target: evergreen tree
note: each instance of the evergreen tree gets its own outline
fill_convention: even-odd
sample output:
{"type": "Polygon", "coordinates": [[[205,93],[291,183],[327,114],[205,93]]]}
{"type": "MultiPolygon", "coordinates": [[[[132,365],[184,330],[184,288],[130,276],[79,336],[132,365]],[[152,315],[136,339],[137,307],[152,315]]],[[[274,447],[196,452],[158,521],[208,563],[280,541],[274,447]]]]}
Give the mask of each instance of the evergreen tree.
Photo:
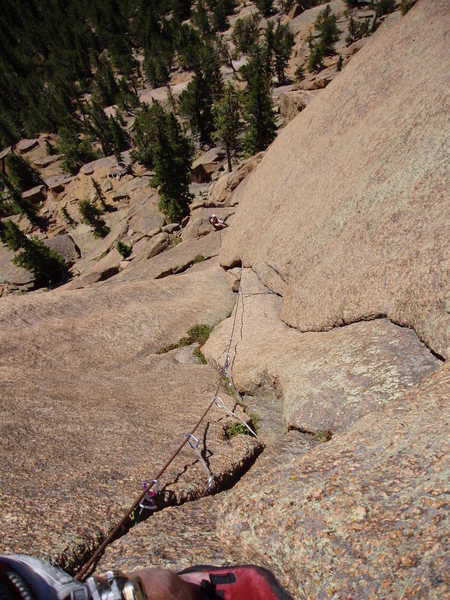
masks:
{"type": "Polygon", "coordinates": [[[161,105],[154,101],[148,111],[146,118],[148,129],[148,138],[151,144],[151,160],[155,173],[155,182],[159,187],[160,199],[160,208],[172,222],[179,222],[188,213],[191,196],[189,192],[189,176],[193,152],[190,142],[182,133],[180,125],[173,113],[165,113],[161,105]]]}
{"type": "Polygon", "coordinates": [[[340,32],[337,26],[337,19],[336,15],[332,14],[330,5],[328,4],[318,15],[315,22],[315,27],[318,32],[319,30],[320,38],[320,44],[322,52],[326,55],[334,54],[334,45],[339,40],[340,32]]]}
{"type": "Polygon", "coordinates": [[[315,22],[315,27],[319,34],[319,40],[317,44],[310,44],[311,50],[310,56],[308,62],[308,69],[311,71],[319,69],[323,66],[322,60],[325,55],[331,55],[335,53],[334,47],[340,36],[340,32],[337,26],[337,17],[331,11],[329,3],[318,15],[315,22]]]}
{"type": "Polygon", "coordinates": [[[31,205],[23,199],[20,191],[16,188],[14,186],[5,174],[0,172],[0,217],[4,217],[21,213],[25,214],[32,220],[34,219],[35,207],[31,205]]]}
{"type": "Polygon", "coordinates": [[[63,170],[71,174],[76,174],[82,165],[98,158],[98,154],[93,151],[90,143],[86,140],[80,140],[75,127],[63,127],[60,128],[56,144],[56,149],[58,153],[64,154],[63,164],[62,166],[63,170]]]}
{"type": "Polygon", "coordinates": [[[17,154],[10,152],[6,158],[6,164],[8,173],[8,177],[13,187],[20,192],[25,191],[41,183],[41,179],[38,173],[32,168],[30,164],[17,154]]]}
{"type": "Polygon", "coordinates": [[[217,0],[217,3],[212,8],[212,19],[215,32],[216,31],[225,31],[228,27],[228,16],[233,13],[234,9],[234,0],[217,0]]]}
{"type": "Polygon", "coordinates": [[[273,0],[256,0],[256,4],[258,8],[259,11],[266,17],[271,15],[273,11],[273,0]]]}
{"type": "Polygon", "coordinates": [[[93,203],[88,200],[81,200],[79,203],[79,209],[82,221],[92,227],[93,232],[95,237],[99,237],[104,238],[109,233],[109,229],[102,217],[102,211],[93,203]]]}
{"type": "Polygon", "coordinates": [[[239,146],[239,142],[238,137],[241,129],[240,120],[240,103],[237,95],[231,84],[228,84],[219,102],[217,102],[214,108],[215,130],[214,138],[225,147],[229,172],[232,172],[232,164],[231,160],[232,156],[237,150],[239,146]]]}
{"type": "Polygon", "coordinates": [[[249,153],[254,154],[265,149],[274,140],[276,130],[275,119],[272,107],[271,92],[270,83],[266,73],[266,58],[263,49],[259,47],[255,47],[249,62],[242,69],[243,76],[247,83],[247,87],[244,93],[244,119],[248,126],[248,130],[244,137],[244,143],[249,153]]]}
{"type": "Polygon", "coordinates": [[[210,143],[214,124],[212,108],[213,103],[220,97],[222,86],[220,69],[221,59],[216,47],[210,41],[206,41],[198,48],[194,63],[194,77],[187,87],[179,97],[179,113],[187,117],[192,131],[198,134],[201,144],[210,143]]]}
{"type": "Polygon", "coordinates": [[[205,38],[209,37],[212,33],[212,29],[209,17],[207,8],[204,0],[198,0],[196,9],[193,15],[192,20],[195,25],[200,31],[201,35],[205,38]]]}
{"type": "Polygon", "coordinates": [[[192,27],[186,24],[184,24],[176,31],[174,40],[176,52],[177,52],[179,65],[186,70],[193,70],[196,63],[196,57],[198,50],[202,45],[201,37],[198,31],[192,27]]]}
{"type": "Polygon", "coordinates": [[[170,4],[172,9],[174,18],[181,22],[189,18],[191,13],[191,4],[192,4],[191,0],[171,0],[170,4]]]}
{"type": "Polygon", "coordinates": [[[286,68],[287,68],[294,44],[294,37],[287,24],[283,25],[278,18],[276,30],[273,33],[273,39],[272,43],[274,59],[274,69],[279,83],[282,85],[286,82],[286,68]]]}
{"type": "Polygon", "coordinates": [[[378,18],[386,14],[388,14],[394,11],[395,9],[396,4],[395,0],[379,0],[376,4],[376,18],[378,18]]]}
{"type": "Polygon", "coordinates": [[[101,57],[98,63],[97,71],[93,80],[93,94],[97,102],[98,102],[103,106],[109,106],[116,103],[117,95],[118,97],[119,87],[116,81],[111,67],[105,57],[101,57]]]}
{"type": "Polygon", "coordinates": [[[156,136],[155,125],[154,127],[155,118],[153,115],[154,110],[151,109],[149,105],[144,103],[141,110],[137,116],[133,126],[134,136],[133,135],[134,147],[132,154],[134,160],[138,160],[151,169],[153,166],[153,160],[152,149],[156,136]]]}
{"type": "Polygon", "coordinates": [[[62,281],[68,276],[68,267],[64,260],[59,254],[45,246],[43,243],[36,238],[30,238],[23,234],[17,226],[10,220],[3,222],[0,221],[0,239],[8,248],[17,253],[12,262],[16,265],[32,272],[35,278],[35,286],[39,287],[45,285],[54,284],[62,281]]]}
{"type": "Polygon", "coordinates": [[[120,124],[117,119],[112,116],[108,118],[99,103],[92,99],[87,107],[88,117],[84,122],[85,133],[90,137],[93,142],[98,142],[101,146],[103,155],[108,156],[113,153],[117,154],[129,147],[129,141],[127,133],[120,124]]]}
{"type": "Polygon", "coordinates": [[[313,71],[321,69],[323,66],[323,52],[320,45],[314,45],[311,51],[308,61],[308,70],[313,71]]]}
{"type": "Polygon", "coordinates": [[[247,54],[251,52],[253,48],[257,43],[259,36],[259,23],[261,18],[254,14],[238,19],[235,25],[232,35],[232,40],[236,48],[237,55],[243,54],[247,54]]]}

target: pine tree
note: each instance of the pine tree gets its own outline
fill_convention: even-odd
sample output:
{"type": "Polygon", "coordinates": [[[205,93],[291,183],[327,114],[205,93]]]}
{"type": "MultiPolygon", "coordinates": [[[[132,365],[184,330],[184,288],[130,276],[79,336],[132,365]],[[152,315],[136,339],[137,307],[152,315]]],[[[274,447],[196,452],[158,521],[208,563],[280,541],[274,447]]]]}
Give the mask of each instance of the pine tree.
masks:
{"type": "Polygon", "coordinates": [[[109,233],[109,229],[101,216],[102,212],[96,205],[88,200],[81,200],[78,205],[82,221],[88,225],[91,226],[95,237],[99,237],[104,238],[109,233]]]}
{"type": "Polygon", "coordinates": [[[212,33],[212,29],[209,17],[207,8],[205,4],[204,0],[198,0],[196,9],[193,15],[192,20],[195,25],[200,31],[203,37],[205,38],[209,37],[212,33]]]}
{"type": "Polygon", "coordinates": [[[12,262],[16,265],[30,271],[34,274],[36,287],[58,283],[64,280],[68,275],[68,267],[65,261],[59,254],[47,247],[40,241],[36,238],[30,238],[23,234],[17,226],[10,220],[3,222],[0,221],[0,240],[13,251],[17,253],[12,262]]]}
{"type": "Polygon", "coordinates": [[[286,68],[287,68],[294,44],[294,37],[287,24],[281,24],[280,19],[278,19],[276,28],[273,33],[273,40],[274,68],[278,81],[281,85],[286,83],[286,68]]]}
{"type": "Polygon", "coordinates": [[[159,187],[160,199],[160,208],[172,222],[179,222],[188,213],[191,196],[189,192],[189,176],[193,152],[190,142],[182,133],[180,125],[173,113],[165,113],[161,105],[154,101],[148,109],[145,119],[147,127],[147,138],[151,145],[151,162],[155,171],[155,182],[159,187]]]}
{"type": "Polygon", "coordinates": [[[258,8],[259,11],[266,17],[271,15],[273,11],[273,0],[256,0],[256,4],[258,8]]]}
{"type": "Polygon", "coordinates": [[[116,81],[111,67],[105,57],[101,57],[98,63],[97,71],[93,80],[93,93],[96,100],[98,102],[104,106],[109,106],[116,103],[117,95],[118,97],[119,87],[116,81]]]}
{"type": "Polygon", "coordinates": [[[332,14],[330,5],[328,4],[318,15],[315,22],[315,27],[318,32],[319,30],[320,38],[320,46],[324,54],[334,54],[334,46],[340,37],[340,32],[337,26],[337,19],[336,15],[332,14]]]}
{"type": "Polygon", "coordinates": [[[232,35],[232,40],[236,48],[237,55],[243,54],[247,54],[251,52],[253,48],[257,43],[259,35],[259,27],[260,17],[254,14],[238,19],[234,27],[232,35]]]}
{"type": "Polygon", "coordinates": [[[172,9],[174,18],[181,22],[189,18],[191,13],[191,4],[192,4],[191,0],[171,0],[170,4],[172,9]]]}
{"type": "Polygon", "coordinates": [[[152,111],[149,105],[144,103],[140,112],[137,116],[133,126],[134,136],[133,135],[134,147],[132,154],[134,160],[138,160],[148,167],[153,168],[153,157],[152,150],[156,135],[154,123],[155,119],[152,111]]]}
{"type": "Polygon", "coordinates": [[[244,119],[248,126],[248,130],[244,138],[244,144],[250,154],[254,154],[265,149],[274,140],[276,130],[275,119],[272,107],[271,92],[270,83],[266,73],[266,57],[263,49],[259,47],[255,47],[250,60],[242,69],[243,76],[247,83],[247,87],[244,94],[244,119]]]}
{"type": "Polygon", "coordinates": [[[98,158],[98,154],[93,151],[90,143],[86,140],[80,140],[75,127],[63,127],[59,129],[56,145],[56,149],[58,153],[64,154],[63,164],[62,166],[63,170],[71,174],[76,174],[82,165],[98,158]]]}
{"type": "Polygon", "coordinates": [[[9,179],[14,188],[20,192],[25,191],[41,183],[41,179],[38,173],[32,168],[30,164],[17,154],[11,152],[6,158],[6,163],[9,179]]]}
{"type": "Polygon", "coordinates": [[[179,113],[187,117],[192,131],[198,134],[201,144],[210,143],[214,124],[212,105],[220,96],[222,88],[222,83],[220,69],[221,60],[217,49],[212,42],[206,41],[198,48],[194,63],[194,77],[187,87],[179,97],[179,113]]]}
{"type": "Polygon", "coordinates": [[[214,138],[225,147],[229,172],[232,172],[232,161],[231,163],[232,154],[237,151],[239,145],[239,141],[238,137],[241,129],[240,120],[240,114],[241,108],[237,93],[230,84],[228,84],[219,102],[217,102],[214,108],[215,128],[214,138]]]}

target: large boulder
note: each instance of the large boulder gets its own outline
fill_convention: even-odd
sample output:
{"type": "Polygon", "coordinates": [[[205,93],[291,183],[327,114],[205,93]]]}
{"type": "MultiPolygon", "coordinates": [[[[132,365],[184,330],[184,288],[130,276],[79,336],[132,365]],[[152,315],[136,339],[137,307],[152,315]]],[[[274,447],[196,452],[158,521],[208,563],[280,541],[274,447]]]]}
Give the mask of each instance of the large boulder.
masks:
{"type": "Polygon", "coordinates": [[[221,254],[221,264],[251,266],[266,285],[283,296],[282,319],[303,331],[318,331],[378,316],[386,316],[397,324],[412,327],[433,351],[443,356],[448,356],[449,315],[445,297],[448,283],[448,244],[450,223],[447,198],[448,178],[446,155],[448,124],[449,54],[446,40],[448,5],[444,0],[420,2],[401,20],[371,38],[339,76],[284,129],[269,150],[241,193],[239,210],[233,227],[226,232],[221,254]]]}
{"type": "Polygon", "coordinates": [[[64,234],[51,238],[43,239],[43,243],[48,247],[55,251],[63,257],[67,262],[72,263],[76,261],[81,255],[80,249],[78,247],[75,243],[72,237],[68,234],[64,234]]]}

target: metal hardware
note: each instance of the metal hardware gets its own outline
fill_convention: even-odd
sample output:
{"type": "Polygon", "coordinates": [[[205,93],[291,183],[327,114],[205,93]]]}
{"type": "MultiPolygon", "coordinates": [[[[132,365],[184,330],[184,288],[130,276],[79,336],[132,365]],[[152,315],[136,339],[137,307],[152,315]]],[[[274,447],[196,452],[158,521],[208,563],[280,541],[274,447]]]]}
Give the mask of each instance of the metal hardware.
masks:
{"type": "Polygon", "coordinates": [[[202,456],[199,447],[201,442],[192,434],[185,434],[184,438],[185,438],[187,444],[195,453],[202,466],[206,472],[208,476],[208,481],[204,493],[205,494],[209,492],[212,486],[214,480],[214,476],[209,469],[205,461],[202,456]]]}
{"type": "Polygon", "coordinates": [[[150,510],[152,511],[157,509],[157,506],[154,500],[154,498],[157,494],[159,490],[159,480],[149,480],[143,482],[143,488],[148,490],[146,495],[142,499],[139,503],[141,510],[139,513],[139,518],[144,510],[150,510]],[[153,485],[155,486],[154,491],[150,489],[153,485]]]}
{"type": "Polygon", "coordinates": [[[222,409],[226,412],[231,416],[237,420],[244,426],[246,427],[253,436],[257,438],[258,437],[257,435],[251,427],[231,410],[228,408],[220,397],[216,396],[215,399],[215,404],[218,408],[222,409]]]}

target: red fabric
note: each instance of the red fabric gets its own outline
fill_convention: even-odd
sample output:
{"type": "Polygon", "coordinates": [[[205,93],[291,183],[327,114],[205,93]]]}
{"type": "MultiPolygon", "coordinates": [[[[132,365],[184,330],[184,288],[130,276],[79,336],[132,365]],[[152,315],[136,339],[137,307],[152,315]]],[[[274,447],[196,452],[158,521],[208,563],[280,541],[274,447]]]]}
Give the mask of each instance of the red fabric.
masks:
{"type": "Polygon", "coordinates": [[[257,568],[248,566],[249,567],[235,567],[215,569],[204,571],[191,572],[186,574],[180,574],[180,577],[187,581],[200,585],[203,580],[210,581],[210,575],[224,576],[228,573],[232,573],[235,577],[236,581],[232,583],[216,583],[216,592],[220,592],[223,596],[224,600],[277,600],[283,596],[275,593],[264,571],[257,568]]]}

